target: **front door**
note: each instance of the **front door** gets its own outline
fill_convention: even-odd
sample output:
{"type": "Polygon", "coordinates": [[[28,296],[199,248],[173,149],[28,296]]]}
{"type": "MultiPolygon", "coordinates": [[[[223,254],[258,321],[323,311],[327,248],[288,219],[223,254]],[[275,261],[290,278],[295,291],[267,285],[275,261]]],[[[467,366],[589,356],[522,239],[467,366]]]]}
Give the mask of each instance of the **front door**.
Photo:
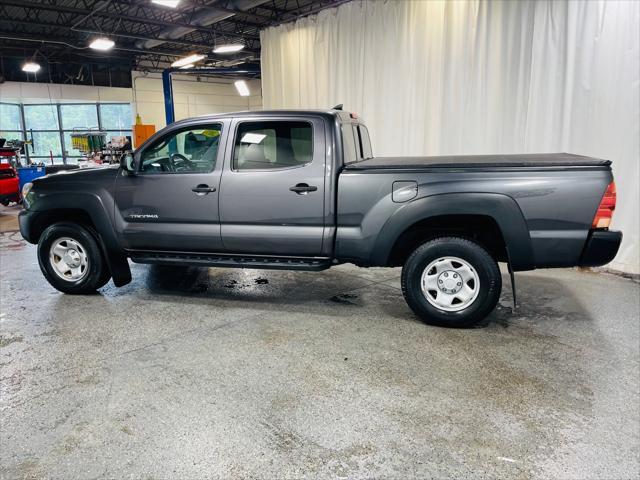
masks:
{"type": "Polygon", "coordinates": [[[129,250],[216,252],[222,251],[218,205],[218,200],[227,121],[172,128],[136,153],[137,172],[133,175],[122,171],[116,182],[116,225],[123,244],[129,250]]]}
{"type": "Polygon", "coordinates": [[[227,252],[258,255],[299,256],[321,256],[325,219],[325,146],[324,123],[318,118],[304,119],[294,117],[279,119],[256,119],[235,121],[232,129],[235,133],[227,146],[227,161],[221,184],[220,203],[220,213],[223,246],[227,252]]]}

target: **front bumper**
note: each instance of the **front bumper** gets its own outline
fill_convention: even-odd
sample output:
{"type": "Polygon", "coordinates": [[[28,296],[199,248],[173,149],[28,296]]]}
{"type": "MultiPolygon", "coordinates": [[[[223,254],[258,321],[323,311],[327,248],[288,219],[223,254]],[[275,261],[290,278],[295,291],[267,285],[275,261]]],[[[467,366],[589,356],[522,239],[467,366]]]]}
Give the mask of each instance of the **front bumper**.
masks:
{"type": "Polygon", "coordinates": [[[37,243],[37,239],[32,238],[33,229],[33,225],[35,217],[35,213],[28,210],[21,210],[18,215],[19,228],[22,236],[27,242],[32,243],[37,243]]]}
{"type": "Polygon", "coordinates": [[[602,230],[595,230],[590,233],[580,259],[579,266],[587,267],[600,266],[604,265],[613,260],[617,253],[621,243],[622,237],[622,232],[618,231],[602,230]]]}

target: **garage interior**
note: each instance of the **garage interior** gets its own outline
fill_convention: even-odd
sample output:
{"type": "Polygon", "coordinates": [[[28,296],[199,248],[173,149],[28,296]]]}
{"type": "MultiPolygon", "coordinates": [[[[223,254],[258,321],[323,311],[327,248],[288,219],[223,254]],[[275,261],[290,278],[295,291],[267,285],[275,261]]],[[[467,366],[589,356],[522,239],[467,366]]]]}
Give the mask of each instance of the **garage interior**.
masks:
{"type": "Polygon", "coordinates": [[[172,121],[213,113],[283,108],[324,109],[341,104],[367,121],[375,156],[569,152],[611,160],[619,196],[612,226],[625,234],[615,261],[602,268],[548,269],[516,274],[516,307],[506,266],[502,264],[503,291],[497,308],[478,329],[449,329],[425,325],[403,301],[399,268],[359,268],[349,263],[319,272],[155,266],[131,263],[133,282],[118,289],[111,282],[91,296],[64,295],[50,286],[41,274],[34,245],[27,243],[18,232],[19,202],[0,207],[0,479],[73,478],[488,478],[631,479],[640,477],[640,5],[634,1],[514,2],[502,1],[215,0],[0,0],[0,135],[3,158],[29,179],[59,170],[91,167],[139,144],[172,121]],[[98,160],[83,149],[80,139],[98,133],[112,146],[108,157],[98,160]]]}

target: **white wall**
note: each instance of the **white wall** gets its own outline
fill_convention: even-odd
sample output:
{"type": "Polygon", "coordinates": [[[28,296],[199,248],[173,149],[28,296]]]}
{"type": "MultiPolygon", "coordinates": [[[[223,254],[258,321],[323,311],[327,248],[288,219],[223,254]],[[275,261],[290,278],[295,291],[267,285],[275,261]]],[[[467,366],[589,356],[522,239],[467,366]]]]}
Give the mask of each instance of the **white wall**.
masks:
{"type": "MultiPolygon", "coordinates": [[[[164,101],[160,74],[143,74],[139,72],[132,72],[133,88],[99,87],[18,82],[6,82],[0,85],[0,102],[33,103],[102,102],[125,102],[133,104],[132,125],[137,112],[141,115],[143,123],[155,124],[157,129],[165,127],[164,101]]],[[[240,97],[237,93],[232,80],[204,78],[199,82],[192,76],[173,76],[174,102],[176,120],[204,114],[258,109],[262,109],[261,85],[259,80],[253,80],[248,82],[252,96],[240,97]]]]}
{"type": "MultiPolygon", "coordinates": [[[[214,78],[202,77],[200,82],[193,76],[187,76],[173,75],[174,104],[176,120],[200,115],[258,109],[262,108],[261,86],[259,80],[248,81],[252,95],[248,97],[242,97],[238,95],[232,80],[221,78],[214,78]]],[[[157,74],[144,75],[135,71],[133,75],[135,102],[138,112],[142,117],[143,123],[155,124],[158,129],[165,125],[164,102],[161,77],[157,74]]]]}
{"type": "Polygon", "coordinates": [[[304,19],[261,31],[263,96],[265,108],[327,108],[339,103],[363,116],[371,133],[375,155],[417,155],[552,152],[564,151],[612,160],[618,191],[618,202],[612,226],[624,231],[624,240],[612,268],[640,274],[640,2],[636,1],[460,1],[433,0],[421,2],[395,1],[353,1],[304,19]]]}
{"type": "Polygon", "coordinates": [[[132,102],[132,90],[128,88],[100,87],[38,83],[16,82],[5,82],[0,85],[0,102],[28,103],[100,102],[132,102]]]}

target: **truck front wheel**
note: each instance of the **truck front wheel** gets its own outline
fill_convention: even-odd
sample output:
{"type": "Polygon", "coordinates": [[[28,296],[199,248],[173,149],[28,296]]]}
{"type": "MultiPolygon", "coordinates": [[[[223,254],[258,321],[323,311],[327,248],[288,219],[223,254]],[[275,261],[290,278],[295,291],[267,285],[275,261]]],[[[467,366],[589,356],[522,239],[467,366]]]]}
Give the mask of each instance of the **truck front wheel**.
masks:
{"type": "Polygon", "coordinates": [[[472,241],[457,237],[441,237],[429,241],[418,247],[409,257],[403,266],[401,282],[404,296],[411,309],[425,322],[429,324],[450,327],[471,327],[482,321],[495,307],[499,298],[502,284],[500,271],[496,262],[484,248],[472,241]]]}
{"type": "Polygon", "coordinates": [[[63,222],[49,226],[41,235],[38,245],[38,259],[41,270],[50,284],[59,291],[69,294],[85,294],[92,293],[106,284],[111,276],[97,241],[89,230],[77,224],[63,222]]]}

